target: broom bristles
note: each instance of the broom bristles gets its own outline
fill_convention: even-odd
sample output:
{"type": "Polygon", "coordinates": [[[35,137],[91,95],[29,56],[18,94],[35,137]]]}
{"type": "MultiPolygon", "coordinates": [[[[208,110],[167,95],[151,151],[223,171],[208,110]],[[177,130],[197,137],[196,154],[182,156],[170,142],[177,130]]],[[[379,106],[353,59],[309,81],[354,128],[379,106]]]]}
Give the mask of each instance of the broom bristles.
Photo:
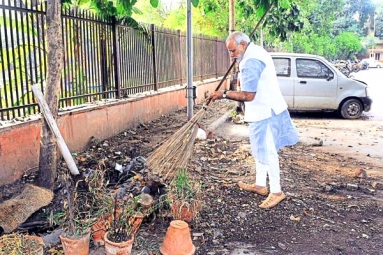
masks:
{"type": "Polygon", "coordinates": [[[176,132],[172,135],[163,143],[155,150],[150,154],[147,160],[147,164],[148,168],[152,170],[153,173],[161,177],[165,181],[171,181],[177,169],[186,167],[189,160],[193,152],[194,144],[197,134],[199,128],[197,123],[201,120],[203,116],[206,111],[205,105],[204,108],[200,110],[183,126],[176,132]]]}

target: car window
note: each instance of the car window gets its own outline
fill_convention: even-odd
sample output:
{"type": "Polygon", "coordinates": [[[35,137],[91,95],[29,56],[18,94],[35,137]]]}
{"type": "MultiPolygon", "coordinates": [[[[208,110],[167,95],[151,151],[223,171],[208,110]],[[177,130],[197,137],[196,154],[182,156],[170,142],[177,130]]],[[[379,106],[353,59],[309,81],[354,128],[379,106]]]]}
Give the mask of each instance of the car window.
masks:
{"type": "Polygon", "coordinates": [[[291,64],[290,64],[291,62],[289,58],[273,58],[274,63],[277,75],[278,76],[284,76],[289,77],[291,72],[291,67],[290,69],[291,64]]]}
{"type": "Polygon", "coordinates": [[[305,78],[314,78],[327,79],[332,73],[332,71],[325,65],[321,62],[317,60],[307,59],[297,59],[296,61],[297,75],[298,77],[305,78]]]}

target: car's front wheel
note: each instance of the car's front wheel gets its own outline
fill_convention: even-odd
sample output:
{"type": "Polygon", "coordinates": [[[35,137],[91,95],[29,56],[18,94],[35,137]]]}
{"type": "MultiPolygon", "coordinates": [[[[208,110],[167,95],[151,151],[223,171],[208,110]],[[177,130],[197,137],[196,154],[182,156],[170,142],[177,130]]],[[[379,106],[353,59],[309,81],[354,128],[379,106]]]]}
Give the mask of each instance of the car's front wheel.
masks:
{"type": "Polygon", "coordinates": [[[361,102],[359,100],[355,99],[348,99],[341,105],[340,112],[341,116],[346,119],[356,119],[360,117],[363,111],[363,107],[361,102]]]}

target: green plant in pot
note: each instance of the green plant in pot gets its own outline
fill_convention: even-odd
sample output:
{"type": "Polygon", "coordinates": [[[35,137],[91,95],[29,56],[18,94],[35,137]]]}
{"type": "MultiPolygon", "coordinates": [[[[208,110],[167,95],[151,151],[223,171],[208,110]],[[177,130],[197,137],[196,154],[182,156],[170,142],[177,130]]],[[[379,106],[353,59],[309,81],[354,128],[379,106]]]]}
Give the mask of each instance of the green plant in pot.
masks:
{"type": "Polygon", "coordinates": [[[64,234],[60,236],[61,241],[63,245],[64,253],[67,254],[85,255],[89,254],[89,244],[91,232],[91,228],[98,220],[100,216],[111,212],[113,202],[112,197],[108,196],[106,192],[106,185],[102,169],[99,168],[87,174],[86,177],[75,180],[67,176],[63,179],[65,183],[67,198],[64,203],[64,211],[62,221],[62,225],[64,229],[64,234]]]}
{"type": "Polygon", "coordinates": [[[91,226],[92,238],[94,245],[104,245],[104,237],[107,227],[110,223],[113,217],[113,197],[109,192],[107,188],[108,182],[105,177],[107,169],[102,160],[95,171],[91,171],[87,176],[85,180],[87,185],[89,201],[91,205],[91,211],[92,217],[97,219],[95,223],[91,226]]]}
{"type": "Polygon", "coordinates": [[[135,233],[138,229],[141,223],[144,216],[141,212],[138,216],[137,208],[139,197],[130,197],[124,201],[117,199],[116,195],[114,201],[113,219],[110,225],[108,230],[105,234],[104,241],[105,239],[105,251],[107,255],[122,254],[131,254],[132,247],[134,241],[135,233]],[[139,218],[137,221],[137,217],[139,218]]]}
{"type": "Polygon", "coordinates": [[[170,185],[170,189],[168,195],[171,202],[171,208],[172,214],[174,219],[189,222],[198,216],[199,211],[201,210],[202,204],[201,198],[202,192],[202,187],[201,183],[195,180],[191,179],[187,169],[180,168],[176,172],[170,185]]]}
{"type": "Polygon", "coordinates": [[[61,242],[63,246],[64,252],[67,255],[75,254],[80,255],[85,255],[89,254],[89,244],[91,231],[90,230],[91,226],[96,222],[96,218],[93,213],[93,209],[89,203],[87,195],[85,191],[79,190],[80,180],[74,186],[71,181],[67,180],[66,184],[67,198],[64,203],[64,210],[62,222],[62,226],[64,229],[64,234],[60,235],[61,242]]]}

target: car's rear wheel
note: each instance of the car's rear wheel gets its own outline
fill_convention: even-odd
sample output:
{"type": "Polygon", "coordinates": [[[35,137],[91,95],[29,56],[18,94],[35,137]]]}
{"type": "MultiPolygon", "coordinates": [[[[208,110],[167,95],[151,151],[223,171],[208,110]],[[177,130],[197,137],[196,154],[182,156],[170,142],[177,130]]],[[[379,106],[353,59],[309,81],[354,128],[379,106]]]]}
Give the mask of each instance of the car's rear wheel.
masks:
{"type": "Polygon", "coordinates": [[[363,107],[361,102],[359,100],[355,99],[348,99],[341,105],[340,112],[341,116],[346,119],[356,119],[360,117],[363,111],[363,107]]]}

